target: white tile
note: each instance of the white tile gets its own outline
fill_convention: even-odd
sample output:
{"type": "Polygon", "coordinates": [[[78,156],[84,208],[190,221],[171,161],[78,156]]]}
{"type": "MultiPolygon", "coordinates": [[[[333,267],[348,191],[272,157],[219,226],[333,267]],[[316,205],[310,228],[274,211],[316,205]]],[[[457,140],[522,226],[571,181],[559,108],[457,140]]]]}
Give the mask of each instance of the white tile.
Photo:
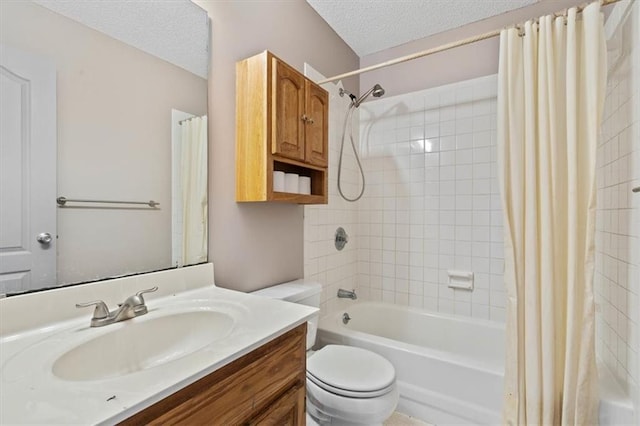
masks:
{"type": "Polygon", "coordinates": [[[474,160],[473,155],[474,151],[471,149],[459,149],[461,150],[456,150],[456,156],[455,160],[457,165],[464,164],[473,164],[474,160]]]}
{"type": "Polygon", "coordinates": [[[440,165],[442,166],[451,165],[455,165],[456,163],[456,151],[446,151],[440,153],[440,165]]]}
{"type": "Polygon", "coordinates": [[[423,308],[423,295],[409,294],[409,306],[416,308],[423,308]]]}
{"type": "Polygon", "coordinates": [[[455,135],[452,135],[448,136],[444,136],[440,137],[439,141],[440,145],[440,151],[452,151],[456,149],[456,137],[455,135]]]}
{"type": "MultiPolygon", "coordinates": [[[[474,130],[474,118],[462,118],[455,120],[455,134],[458,135],[468,133],[472,133],[474,130]]],[[[442,125],[441,128],[442,130],[442,125]]]]}
{"type": "Polygon", "coordinates": [[[495,127],[495,115],[486,115],[473,118],[473,132],[481,132],[489,130],[495,127]]]}
{"type": "Polygon", "coordinates": [[[489,305],[483,305],[475,303],[472,304],[472,309],[471,316],[475,318],[487,319],[487,321],[490,317],[489,305]]]}
{"type": "Polygon", "coordinates": [[[437,138],[441,136],[441,127],[439,123],[437,122],[431,122],[429,123],[424,125],[424,127],[422,131],[423,138],[429,138],[427,139],[437,138]]]}
{"type": "Polygon", "coordinates": [[[455,206],[456,210],[472,210],[474,209],[473,202],[473,196],[469,194],[459,194],[461,195],[456,195],[455,200],[455,206]]]}
{"type": "Polygon", "coordinates": [[[491,102],[487,99],[483,99],[479,100],[475,100],[473,103],[473,115],[475,116],[479,116],[486,115],[491,113],[491,102]]]}
{"type": "MultiPolygon", "coordinates": [[[[495,163],[495,96],[496,76],[467,83],[450,85],[445,88],[400,96],[395,102],[409,112],[367,124],[362,111],[361,141],[367,156],[364,160],[368,185],[364,199],[355,206],[340,201],[317,221],[325,228],[316,232],[305,223],[305,241],[321,243],[310,249],[305,244],[305,275],[312,270],[335,285],[349,275],[349,259],[334,254],[330,242],[335,223],[353,223],[359,236],[354,254],[358,283],[369,291],[369,298],[482,318],[502,318],[505,309],[490,305],[488,298],[490,291],[505,290],[491,287],[493,269],[503,265],[488,256],[500,255],[501,241],[492,241],[494,228],[501,235],[502,218],[491,194],[498,194],[493,186],[497,175],[495,163]],[[446,268],[475,268],[477,293],[456,294],[446,286],[446,268]],[[306,258],[314,249],[317,253],[312,267],[306,258]],[[368,126],[368,141],[364,141],[364,126],[368,126]]],[[[330,174],[330,204],[337,195],[334,188],[336,176],[333,170],[330,174]]],[[[358,174],[356,168],[346,168],[346,180],[357,182],[358,174]]],[[[337,166],[338,144],[330,147],[330,163],[337,166]]],[[[388,109],[390,105],[371,110],[371,114],[379,114],[388,109]]],[[[326,295],[324,305],[332,305],[335,295],[326,295]]],[[[618,216],[618,227],[626,221],[618,216]]]]}
{"type": "Polygon", "coordinates": [[[474,179],[473,178],[473,166],[472,166],[468,164],[460,164],[455,166],[455,179],[460,180],[474,179]]]}
{"type": "Polygon", "coordinates": [[[474,113],[473,104],[472,102],[469,102],[465,103],[457,103],[455,109],[455,115],[456,119],[466,118],[473,117],[474,113]]]}
{"type": "MultiPolygon", "coordinates": [[[[462,126],[465,125],[465,130],[472,128],[472,119],[464,119],[459,122],[455,120],[440,121],[439,126],[439,137],[454,135],[458,133],[462,133],[462,128],[458,129],[458,125],[462,126]]],[[[444,118],[441,115],[441,120],[444,118]]],[[[466,131],[470,132],[471,130],[466,131]]]]}
{"type": "Polygon", "coordinates": [[[438,109],[428,109],[424,111],[424,119],[425,125],[434,123],[438,123],[440,120],[440,110],[438,109]]]}
{"type": "MultiPolygon", "coordinates": [[[[455,185],[455,194],[465,195],[469,195],[474,193],[474,189],[475,181],[471,179],[466,180],[462,179],[460,180],[456,180],[455,185]]],[[[442,183],[441,185],[441,192],[442,190],[442,183]]]]}
{"type": "Polygon", "coordinates": [[[451,105],[449,106],[445,106],[440,108],[439,111],[439,118],[441,122],[455,120],[456,114],[456,109],[455,105],[451,105]]]}

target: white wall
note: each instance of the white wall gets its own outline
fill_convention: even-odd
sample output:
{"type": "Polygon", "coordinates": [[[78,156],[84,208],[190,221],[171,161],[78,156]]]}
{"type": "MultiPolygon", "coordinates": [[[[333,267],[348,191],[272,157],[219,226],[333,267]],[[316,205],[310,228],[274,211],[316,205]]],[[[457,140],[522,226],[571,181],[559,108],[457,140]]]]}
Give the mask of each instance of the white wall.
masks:
{"type": "Polygon", "coordinates": [[[496,76],[495,75],[369,102],[361,106],[361,149],[368,181],[366,196],[358,206],[359,228],[359,288],[364,298],[468,316],[503,321],[505,312],[505,293],[502,280],[502,218],[498,193],[496,157],[496,76]],[[474,272],[475,286],[473,291],[448,289],[448,269],[474,272]]]}
{"type": "Polygon", "coordinates": [[[608,36],[608,60],[609,72],[602,130],[597,155],[597,177],[598,199],[596,227],[596,266],[595,283],[597,310],[597,352],[624,390],[634,398],[636,417],[640,424],[640,397],[638,389],[640,380],[640,193],[632,193],[632,188],[640,185],[640,14],[640,5],[637,1],[632,8],[629,2],[622,2],[612,13],[606,25],[608,36]]]}

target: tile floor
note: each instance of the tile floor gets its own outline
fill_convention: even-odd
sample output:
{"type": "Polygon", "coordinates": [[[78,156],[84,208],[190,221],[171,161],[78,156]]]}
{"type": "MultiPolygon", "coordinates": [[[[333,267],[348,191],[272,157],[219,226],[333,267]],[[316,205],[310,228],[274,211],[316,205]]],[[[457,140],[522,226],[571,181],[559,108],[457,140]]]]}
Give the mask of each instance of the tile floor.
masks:
{"type": "Polygon", "coordinates": [[[394,412],[391,417],[384,422],[384,426],[433,426],[420,420],[402,413],[394,412]]]}

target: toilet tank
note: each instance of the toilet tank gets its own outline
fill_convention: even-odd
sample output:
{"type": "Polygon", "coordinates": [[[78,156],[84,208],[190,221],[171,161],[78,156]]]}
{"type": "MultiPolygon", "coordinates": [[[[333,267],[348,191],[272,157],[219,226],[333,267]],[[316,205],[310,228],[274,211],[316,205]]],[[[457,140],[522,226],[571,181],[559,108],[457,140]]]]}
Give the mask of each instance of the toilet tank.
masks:
{"type": "MultiPolygon", "coordinates": [[[[308,306],[319,308],[322,288],[321,283],[302,279],[284,283],[252,292],[255,295],[277,299],[308,306]]],[[[308,320],[307,329],[307,350],[311,349],[315,343],[319,315],[315,315],[308,320]]]]}

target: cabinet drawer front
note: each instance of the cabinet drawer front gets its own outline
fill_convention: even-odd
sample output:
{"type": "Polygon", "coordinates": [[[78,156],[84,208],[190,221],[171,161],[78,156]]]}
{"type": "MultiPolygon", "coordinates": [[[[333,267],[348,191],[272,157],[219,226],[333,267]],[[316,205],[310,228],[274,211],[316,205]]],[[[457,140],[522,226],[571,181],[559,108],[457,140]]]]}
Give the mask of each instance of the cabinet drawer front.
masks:
{"type": "Polygon", "coordinates": [[[305,101],[305,78],[299,72],[280,61],[273,58],[273,77],[274,81],[273,88],[273,104],[275,108],[273,116],[273,124],[272,153],[298,160],[304,160],[304,145],[305,117],[304,113],[305,101]]]}
{"type": "Polygon", "coordinates": [[[246,424],[252,426],[300,426],[306,424],[305,411],[305,384],[299,383],[291,388],[257,416],[246,424]]]}
{"type": "Polygon", "coordinates": [[[328,93],[317,85],[307,81],[306,88],[305,110],[309,118],[305,127],[305,161],[311,164],[322,167],[327,166],[328,160],[328,93]]]}

